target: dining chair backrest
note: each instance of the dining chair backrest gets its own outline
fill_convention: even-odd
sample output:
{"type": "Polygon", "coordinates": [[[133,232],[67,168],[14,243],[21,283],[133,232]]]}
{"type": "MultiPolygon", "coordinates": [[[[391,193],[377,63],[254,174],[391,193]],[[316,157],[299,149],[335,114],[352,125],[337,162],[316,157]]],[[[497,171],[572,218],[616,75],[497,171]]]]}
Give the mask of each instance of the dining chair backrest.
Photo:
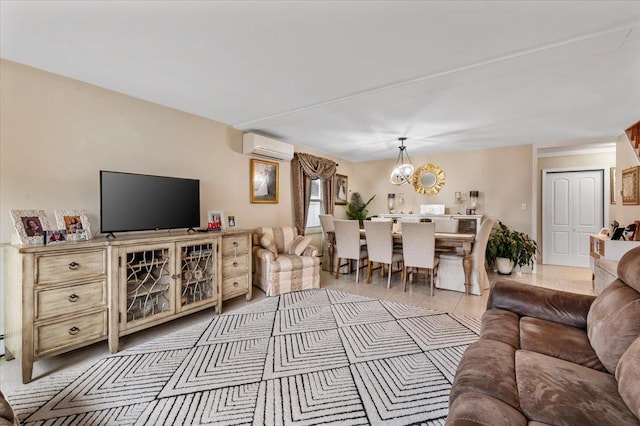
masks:
{"type": "Polygon", "coordinates": [[[326,235],[327,232],[334,232],[335,230],[334,223],[334,219],[332,215],[326,214],[320,214],[319,217],[320,220],[323,233],[326,235]]]}
{"type": "Polygon", "coordinates": [[[426,268],[433,269],[435,261],[435,223],[422,223],[408,222],[403,224],[403,236],[402,238],[404,262],[406,267],[411,267],[426,268]]]}
{"type": "Polygon", "coordinates": [[[495,220],[491,218],[486,218],[481,224],[475,241],[472,250],[471,255],[473,260],[473,264],[477,267],[484,267],[485,261],[485,256],[486,248],[491,231],[492,228],[495,222],[495,220]]]}
{"type": "Polygon", "coordinates": [[[365,221],[364,225],[365,229],[369,262],[392,263],[393,249],[392,224],[390,221],[386,222],[381,222],[365,221]]]}
{"type": "Polygon", "coordinates": [[[359,220],[342,220],[334,219],[334,224],[336,243],[337,257],[347,259],[359,259],[361,252],[359,222],[359,220]]]}

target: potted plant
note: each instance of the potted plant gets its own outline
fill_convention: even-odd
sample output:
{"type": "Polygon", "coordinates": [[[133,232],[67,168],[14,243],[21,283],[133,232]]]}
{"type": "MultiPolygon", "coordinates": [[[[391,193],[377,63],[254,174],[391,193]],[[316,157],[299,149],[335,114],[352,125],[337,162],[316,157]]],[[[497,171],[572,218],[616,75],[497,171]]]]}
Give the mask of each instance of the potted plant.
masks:
{"type": "Polygon", "coordinates": [[[361,228],[363,227],[363,221],[367,218],[368,211],[366,208],[375,197],[375,195],[370,198],[365,204],[362,198],[358,192],[354,192],[351,197],[351,201],[346,203],[346,214],[350,219],[354,220],[358,220],[361,228]]]}
{"type": "Polygon", "coordinates": [[[513,230],[499,221],[499,228],[491,234],[487,243],[486,252],[486,259],[489,264],[496,263],[499,274],[509,275],[516,265],[521,267],[526,265],[533,266],[535,255],[538,250],[536,242],[530,238],[527,234],[513,230]]]}

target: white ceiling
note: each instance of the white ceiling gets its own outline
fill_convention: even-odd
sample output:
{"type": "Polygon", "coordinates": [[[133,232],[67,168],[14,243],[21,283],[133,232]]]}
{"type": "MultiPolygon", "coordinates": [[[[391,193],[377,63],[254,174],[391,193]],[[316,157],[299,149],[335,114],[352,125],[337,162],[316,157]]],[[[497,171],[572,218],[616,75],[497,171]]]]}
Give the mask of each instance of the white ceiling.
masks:
{"type": "Polygon", "coordinates": [[[0,1],[0,57],[219,121],[245,131],[255,131],[354,162],[397,157],[397,137],[406,136],[410,156],[514,145],[612,141],[627,127],[640,118],[640,1],[423,2],[381,1],[326,2],[88,1],[0,1]]]}

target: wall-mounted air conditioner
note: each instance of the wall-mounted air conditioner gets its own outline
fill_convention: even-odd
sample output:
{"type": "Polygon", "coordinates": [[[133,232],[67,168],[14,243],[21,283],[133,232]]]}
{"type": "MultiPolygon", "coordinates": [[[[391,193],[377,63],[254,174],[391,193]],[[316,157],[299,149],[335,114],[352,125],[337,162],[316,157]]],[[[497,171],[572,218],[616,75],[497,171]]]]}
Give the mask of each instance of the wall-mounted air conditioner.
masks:
{"type": "Polygon", "coordinates": [[[253,133],[245,133],[243,136],[243,153],[276,160],[288,161],[293,158],[294,150],[293,145],[253,133]]]}

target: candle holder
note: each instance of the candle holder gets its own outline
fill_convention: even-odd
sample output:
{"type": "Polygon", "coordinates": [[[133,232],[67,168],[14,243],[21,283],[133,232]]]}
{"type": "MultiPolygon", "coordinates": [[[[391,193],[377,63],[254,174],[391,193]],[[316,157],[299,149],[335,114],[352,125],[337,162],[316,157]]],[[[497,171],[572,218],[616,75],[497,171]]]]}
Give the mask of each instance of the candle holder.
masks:
{"type": "Polygon", "coordinates": [[[395,193],[389,193],[388,196],[388,209],[390,214],[394,212],[393,211],[395,207],[395,193]]]}
{"type": "Polygon", "coordinates": [[[457,214],[462,214],[462,212],[463,208],[461,208],[465,203],[465,201],[461,192],[455,192],[455,203],[457,206],[457,214]]]}
{"type": "Polygon", "coordinates": [[[469,195],[470,203],[470,209],[469,214],[475,215],[476,213],[477,206],[479,194],[479,191],[470,191],[469,195]]]}

